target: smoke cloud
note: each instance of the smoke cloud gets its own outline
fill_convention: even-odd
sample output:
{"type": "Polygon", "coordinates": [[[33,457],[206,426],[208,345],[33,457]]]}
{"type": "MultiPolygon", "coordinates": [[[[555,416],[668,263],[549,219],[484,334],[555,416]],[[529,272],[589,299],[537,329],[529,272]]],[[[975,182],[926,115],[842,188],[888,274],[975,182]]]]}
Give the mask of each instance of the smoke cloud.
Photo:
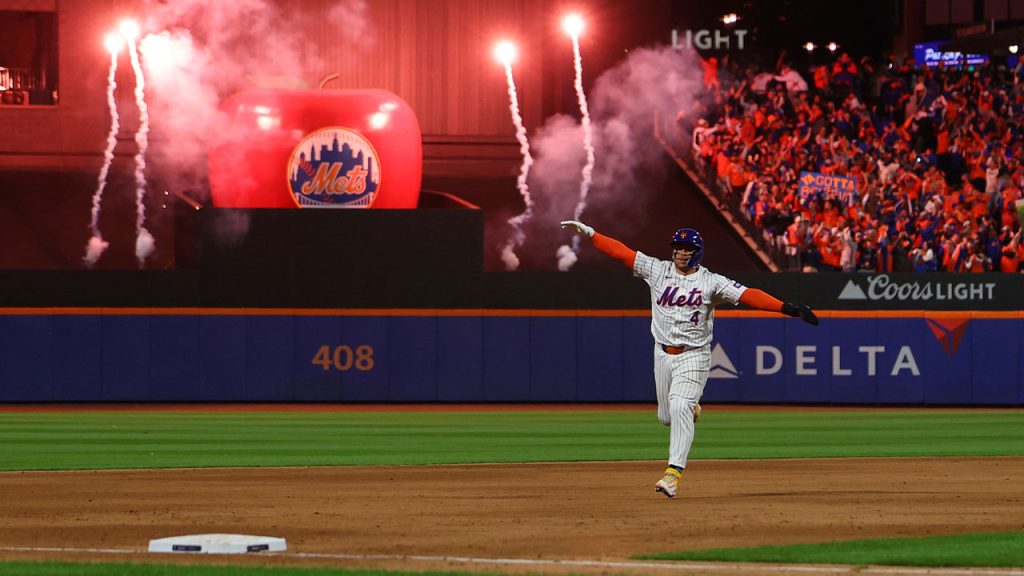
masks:
{"type": "Polygon", "coordinates": [[[531,174],[531,181],[539,208],[534,209],[544,211],[543,220],[548,221],[552,215],[561,215],[559,221],[567,219],[573,214],[579,199],[579,190],[581,171],[586,159],[582,145],[583,135],[582,125],[574,118],[564,114],[558,114],[547,119],[543,126],[539,128],[531,141],[532,147],[535,151],[535,159],[531,174]]]}
{"type": "MultiPolygon", "coordinates": [[[[596,162],[586,208],[579,217],[585,222],[599,214],[604,222],[612,219],[624,228],[642,223],[649,199],[661,191],[659,184],[664,182],[664,150],[653,134],[655,115],[659,117],[664,125],[683,109],[690,110],[703,92],[701,69],[693,51],[661,47],[633,49],[625,59],[599,76],[588,94],[596,162]]],[[[535,192],[537,221],[550,225],[573,215],[574,207],[579,198],[580,174],[586,160],[583,145],[583,132],[580,122],[570,116],[557,115],[549,118],[532,139],[535,161],[531,175],[531,187],[535,192]]],[[[571,266],[563,257],[560,268],[571,266]]],[[[532,250],[545,250],[537,245],[532,250]]]]}
{"type": "MultiPolygon", "coordinates": [[[[195,195],[206,190],[206,152],[216,138],[232,139],[228,124],[217,107],[230,94],[255,85],[304,86],[335,71],[308,43],[307,30],[325,28],[336,30],[353,50],[370,50],[376,42],[367,0],[317,0],[301,10],[283,10],[274,0],[237,0],[213,3],[206,0],[141,0],[140,13],[145,15],[141,48],[145,67],[151,127],[150,168],[165,187],[195,195]]],[[[586,208],[580,216],[584,222],[599,215],[624,227],[641,223],[649,198],[660,190],[651,184],[663,169],[664,152],[652,134],[655,114],[670,120],[682,109],[690,109],[701,90],[702,73],[693,51],[659,47],[632,49],[625,59],[598,77],[587,95],[592,124],[595,162],[586,208]]],[[[535,205],[530,237],[544,238],[536,248],[529,241],[516,252],[530,251],[536,262],[550,262],[556,247],[567,240],[554,224],[571,216],[579,199],[581,171],[586,162],[581,123],[571,116],[557,115],[549,118],[530,140],[535,159],[529,179],[535,205]]]]}
{"type": "Polygon", "coordinates": [[[219,103],[229,95],[254,86],[302,88],[335,71],[308,43],[308,30],[328,28],[353,50],[369,50],[374,44],[373,27],[367,0],[343,0],[318,2],[300,10],[283,10],[274,0],[233,0],[229,2],[211,2],[207,0],[144,0],[140,12],[145,14],[141,47],[146,69],[147,91],[152,119],[153,145],[150,155],[151,163],[167,187],[197,192],[206,190],[206,149],[218,139],[231,139],[229,124],[219,111],[219,103]]]}

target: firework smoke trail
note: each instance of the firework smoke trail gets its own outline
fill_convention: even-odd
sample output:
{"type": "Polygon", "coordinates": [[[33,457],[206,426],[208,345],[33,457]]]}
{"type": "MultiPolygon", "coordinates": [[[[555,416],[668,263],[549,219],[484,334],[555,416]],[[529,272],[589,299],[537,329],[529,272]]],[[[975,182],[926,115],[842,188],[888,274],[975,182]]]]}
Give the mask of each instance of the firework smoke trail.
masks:
{"type": "Polygon", "coordinates": [[[155,242],[153,236],[144,228],[145,216],[145,209],[144,200],[146,188],[145,171],[146,166],[145,157],[148,146],[149,118],[147,105],[145,99],[143,73],[135,43],[138,32],[137,27],[133,30],[122,27],[122,33],[127,41],[131,62],[135,77],[135,89],[134,93],[139,113],[139,125],[135,137],[137,148],[135,159],[136,202],[137,207],[136,230],[136,255],[140,268],[144,267],[145,260],[154,249],[155,242]]]}
{"type": "MultiPolygon", "coordinates": [[[[572,40],[573,48],[575,77],[574,84],[581,116],[581,122],[583,130],[583,145],[586,155],[586,162],[581,172],[581,181],[579,191],[579,200],[574,211],[573,220],[580,220],[582,213],[585,208],[594,169],[595,157],[591,119],[582,80],[582,63],[579,37],[583,24],[582,19],[576,15],[570,15],[563,23],[572,40]]],[[[571,248],[565,245],[560,246],[556,254],[560,271],[568,271],[575,263],[579,249],[580,235],[574,235],[571,242],[571,248]]]]}
{"type": "MultiPolygon", "coordinates": [[[[580,188],[580,200],[574,212],[574,219],[579,220],[585,207],[590,186],[592,182],[592,177],[595,161],[595,152],[593,144],[593,137],[591,120],[582,81],[582,63],[579,43],[577,34],[572,36],[573,41],[575,76],[575,88],[582,117],[583,137],[583,144],[586,154],[586,162],[581,172],[582,178],[580,188]]],[[[578,247],[578,235],[573,246],[574,252],[578,247]]]]}
{"type": "Polygon", "coordinates": [[[90,229],[93,234],[87,245],[86,254],[83,259],[87,267],[92,268],[110,243],[103,240],[98,224],[102,197],[106,185],[110,167],[114,157],[113,153],[116,146],[116,135],[119,130],[119,116],[115,96],[116,86],[116,73],[118,64],[119,42],[116,36],[111,36],[106,41],[107,47],[111,54],[111,62],[108,74],[107,91],[107,101],[111,119],[110,129],[106,141],[106,147],[104,151],[104,162],[99,174],[97,188],[92,198],[92,203],[90,229]]]}
{"type": "Polygon", "coordinates": [[[513,57],[514,48],[509,44],[503,44],[498,45],[496,52],[504,66],[507,82],[511,116],[516,129],[516,137],[519,143],[523,159],[520,172],[517,181],[517,188],[525,204],[525,209],[523,213],[507,221],[514,227],[513,235],[502,251],[501,258],[505,265],[507,270],[516,270],[519,266],[520,262],[514,250],[524,243],[526,236],[522,229],[522,225],[529,220],[532,215],[533,202],[531,198],[527,181],[528,174],[533,162],[526,130],[521,117],[516,89],[512,73],[511,61],[513,57]]]}

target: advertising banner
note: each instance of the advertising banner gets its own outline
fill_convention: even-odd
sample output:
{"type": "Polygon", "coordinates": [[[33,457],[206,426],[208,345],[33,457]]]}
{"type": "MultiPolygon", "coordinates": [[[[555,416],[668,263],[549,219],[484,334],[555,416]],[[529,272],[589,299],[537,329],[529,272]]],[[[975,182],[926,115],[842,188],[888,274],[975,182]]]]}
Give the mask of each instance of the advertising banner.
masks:
{"type": "Polygon", "coordinates": [[[1024,292],[1024,275],[1001,273],[969,274],[927,273],[798,273],[754,274],[738,272],[730,276],[749,286],[756,286],[782,299],[804,302],[819,310],[855,310],[994,311],[998,310],[1013,311],[1021,309],[1022,296],[1024,292]]]}
{"type": "MultiPolygon", "coordinates": [[[[66,313],[0,312],[0,402],[655,402],[649,313],[633,311],[409,311],[251,311],[245,314],[196,310],[135,312],[124,309],[66,313]]],[[[709,348],[711,364],[704,401],[743,403],[928,405],[1024,405],[1024,312],[822,312],[820,327],[763,312],[717,312],[715,338],[709,348]]]]}
{"type": "Polygon", "coordinates": [[[761,402],[838,404],[894,404],[923,405],[1019,404],[1024,397],[1021,383],[1024,365],[1016,355],[1021,348],[1023,323],[1021,319],[949,314],[882,316],[831,317],[816,328],[800,322],[762,318],[722,318],[712,350],[712,367],[704,397],[709,402],[761,402]]]}
{"type": "Polygon", "coordinates": [[[930,68],[936,67],[941,64],[947,68],[975,67],[988,62],[989,57],[982,54],[966,54],[955,51],[942,51],[941,46],[946,42],[940,41],[914,44],[913,53],[916,62],[921,63],[930,68]]]}

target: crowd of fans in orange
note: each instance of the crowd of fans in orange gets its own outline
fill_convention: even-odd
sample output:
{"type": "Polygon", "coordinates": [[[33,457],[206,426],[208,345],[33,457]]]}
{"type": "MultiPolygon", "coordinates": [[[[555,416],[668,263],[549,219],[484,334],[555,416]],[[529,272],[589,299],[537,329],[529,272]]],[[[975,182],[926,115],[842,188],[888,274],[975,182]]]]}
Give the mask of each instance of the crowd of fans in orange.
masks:
{"type": "Polygon", "coordinates": [[[923,68],[912,62],[855,60],[843,53],[832,64],[815,67],[806,77],[783,65],[771,74],[703,60],[706,98],[677,118],[681,128],[692,135],[692,153],[707,182],[720,187],[780,252],[788,257],[790,267],[811,271],[871,271],[1022,272],[1024,249],[1015,205],[1024,188],[1024,88],[1020,70],[986,64],[977,69],[923,68]],[[798,185],[804,171],[851,178],[854,189],[809,190],[798,185]]]}

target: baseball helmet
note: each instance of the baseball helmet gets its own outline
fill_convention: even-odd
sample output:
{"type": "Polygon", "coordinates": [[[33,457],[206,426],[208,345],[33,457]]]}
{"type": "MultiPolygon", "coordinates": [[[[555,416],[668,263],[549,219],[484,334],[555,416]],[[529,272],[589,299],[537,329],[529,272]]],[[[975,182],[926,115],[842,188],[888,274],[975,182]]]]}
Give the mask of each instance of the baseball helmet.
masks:
{"type": "Polygon", "coordinates": [[[682,245],[694,247],[694,252],[687,262],[685,266],[694,268],[700,265],[704,254],[704,242],[699,232],[693,229],[687,228],[683,228],[676,231],[673,235],[670,245],[674,248],[682,245]]]}

